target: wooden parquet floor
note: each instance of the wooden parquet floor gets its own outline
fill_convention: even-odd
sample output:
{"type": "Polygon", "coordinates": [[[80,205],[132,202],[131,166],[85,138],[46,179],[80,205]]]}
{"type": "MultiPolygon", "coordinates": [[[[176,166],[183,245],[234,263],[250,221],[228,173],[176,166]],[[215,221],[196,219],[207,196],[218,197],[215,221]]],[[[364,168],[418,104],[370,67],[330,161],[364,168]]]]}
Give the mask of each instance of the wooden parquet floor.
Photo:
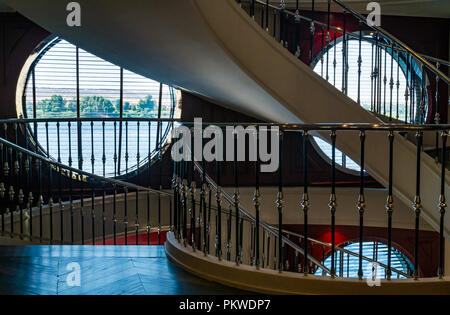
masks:
{"type": "Polygon", "coordinates": [[[162,246],[0,246],[0,294],[65,295],[179,295],[239,294],[243,292],[200,279],[178,268],[167,259],[162,246]],[[79,285],[75,279],[80,279],[79,285]]]}

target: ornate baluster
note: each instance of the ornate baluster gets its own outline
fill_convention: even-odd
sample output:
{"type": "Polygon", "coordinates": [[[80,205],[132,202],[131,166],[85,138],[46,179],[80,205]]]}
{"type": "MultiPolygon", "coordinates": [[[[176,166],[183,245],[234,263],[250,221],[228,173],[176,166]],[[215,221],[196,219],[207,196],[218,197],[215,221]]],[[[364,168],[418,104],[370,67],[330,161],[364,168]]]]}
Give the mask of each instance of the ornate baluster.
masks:
{"type": "Polygon", "coordinates": [[[310,58],[309,63],[312,68],[313,64],[313,58],[314,54],[313,49],[314,40],[315,30],[315,25],[314,21],[315,13],[315,0],[312,0],[311,22],[310,25],[310,58]]]}
{"type": "Polygon", "coordinates": [[[387,83],[387,47],[385,47],[384,50],[384,76],[383,80],[384,92],[383,112],[383,115],[386,116],[386,101],[387,83]]]}
{"type": "Polygon", "coordinates": [[[358,66],[358,75],[357,100],[358,104],[361,104],[361,83],[362,63],[362,23],[360,20],[359,24],[359,28],[358,55],[358,62],[357,60],[358,66]]]}
{"type": "Polygon", "coordinates": [[[124,189],[124,216],[123,220],[124,232],[124,239],[125,245],[128,245],[128,204],[128,187],[125,186],[124,189]]]}
{"type": "MultiPolygon", "coordinates": [[[[91,191],[92,189],[91,196],[91,224],[92,242],[94,245],[96,240],[95,235],[95,195],[96,197],[95,190],[95,184],[93,178],[92,180],[92,184],[91,191]]],[[[91,121],[91,151],[92,155],[91,158],[91,163],[92,173],[95,174],[95,161],[94,146],[95,148],[93,132],[94,127],[94,123],[95,122],[91,121]]]]}
{"type": "MultiPolygon", "coordinates": [[[[106,219],[107,221],[106,214],[106,193],[105,182],[102,181],[102,235],[103,245],[106,245],[106,219]]],[[[103,121],[102,124],[102,163],[103,177],[106,177],[106,149],[105,128],[105,121],[103,121]]]]}
{"type": "Polygon", "coordinates": [[[334,32],[334,47],[333,51],[334,55],[333,64],[333,86],[337,87],[336,86],[336,69],[337,65],[336,50],[336,41],[337,37],[336,30],[334,32]]]}
{"type": "MultiPolygon", "coordinates": [[[[139,189],[136,189],[136,193],[135,214],[135,227],[136,245],[140,244],[139,243],[139,226],[140,228],[139,220],[139,189]]],[[[139,146],[140,148],[140,123],[141,122],[137,121],[137,152],[136,156],[137,168],[136,172],[137,174],[137,182],[139,185],[140,167],[140,151],[139,146]]]]}
{"type": "MultiPolygon", "coordinates": [[[[117,221],[118,223],[117,216],[117,185],[113,183],[113,242],[115,246],[117,243],[117,221]]],[[[118,174],[118,167],[117,144],[117,123],[118,122],[114,121],[114,158],[113,156],[114,164],[114,178],[116,178],[118,174]]]]}
{"type": "Polygon", "coordinates": [[[347,85],[346,81],[347,65],[347,42],[346,21],[346,10],[344,10],[343,13],[343,39],[342,68],[342,92],[347,95],[347,85]]]}
{"type": "Polygon", "coordinates": [[[394,134],[392,130],[389,133],[389,182],[388,197],[386,203],[386,209],[388,216],[388,245],[387,243],[388,249],[388,266],[386,274],[388,280],[390,280],[392,275],[391,265],[392,245],[392,226],[393,204],[393,169],[394,147],[394,134]]]}
{"type": "Polygon", "coordinates": [[[422,131],[418,131],[416,136],[417,138],[417,154],[416,177],[416,194],[414,203],[413,207],[416,215],[415,222],[415,233],[414,262],[414,278],[417,280],[419,277],[419,244],[420,222],[420,217],[422,209],[420,194],[421,182],[420,184],[421,178],[421,155],[423,139],[423,135],[422,131]]]}
{"type": "MultiPolygon", "coordinates": [[[[196,186],[194,170],[194,166],[195,160],[194,151],[193,147],[190,148],[191,152],[190,173],[191,178],[190,193],[191,201],[190,206],[191,204],[190,213],[191,217],[190,218],[191,223],[190,226],[190,239],[193,251],[197,250],[196,249],[195,247],[196,241],[196,207],[195,198],[196,186]]],[[[194,132],[191,133],[192,136],[191,143],[194,143],[194,137],[193,139],[194,132]]]]}
{"type": "MultiPolygon", "coordinates": [[[[60,226],[60,240],[61,244],[64,244],[64,207],[62,191],[62,181],[63,171],[60,166],[59,168],[58,166],[58,182],[59,198],[58,203],[59,201],[60,226]]],[[[60,131],[60,124],[59,120],[56,124],[57,136],[57,160],[61,165],[61,152],[60,131]]]]}
{"type": "Polygon", "coordinates": [[[287,24],[284,17],[284,10],[286,9],[286,5],[284,1],[285,0],[280,0],[280,8],[279,12],[280,16],[280,41],[283,47],[286,47],[285,37],[286,33],[285,29],[287,24]]]}
{"type": "Polygon", "coordinates": [[[284,200],[283,195],[283,180],[282,173],[283,153],[282,155],[283,147],[283,133],[284,132],[280,131],[279,138],[279,159],[278,178],[278,192],[276,204],[278,212],[278,269],[280,273],[283,271],[283,251],[282,244],[283,246],[282,231],[283,227],[282,224],[283,204],[284,200]]]}
{"type": "Polygon", "coordinates": [[[405,123],[408,123],[408,109],[409,91],[409,86],[410,68],[410,62],[409,54],[407,54],[405,59],[406,61],[406,84],[404,98],[405,96],[405,123]]]}
{"type": "Polygon", "coordinates": [[[231,203],[229,203],[229,210],[227,214],[227,242],[226,246],[227,254],[226,252],[227,261],[230,261],[231,259],[231,250],[232,246],[231,241],[231,236],[232,230],[231,232],[232,226],[232,207],[233,207],[231,203]]]}
{"type": "Polygon", "coordinates": [[[217,189],[216,193],[217,213],[217,219],[216,240],[216,255],[220,262],[221,259],[222,253],[222,222],[221,218],[222,216],[221,211],[222,213],[221,204],[222,193],[221,182],[221,162],[217,160],[216,165],[217,189]]]}
{"type": "Polygon", "coordinates": [[[359,261],[358,276],[360,280],[363,278],[363,267],[362,263],[363,247],[363,241],[364,215],[366,206],[365,195],[364,197],[365,173],[364,169],[365,167],[365,144],[366,136],[365,131],[362,130],[360,133],[360,190],[357,208],[358,210],[360,222],[359,227],[359,261]]]}
{"type": "MultiPolygon", "coordinates": [[[[50,230],[49,232],[50,244],[53,244],[53,207],[52,188],[53,190],[52,179],[53,179],[52,170],[53,167],[50,163],[48,166],[48,183],[47,194],[49,213],[49,226],[50,230]]],[[[46,135],[46,144],[47,158],[50,158],[49,139],[49,126],[48,122],[45,123],[46,135]]]]}
{"type": "MultiPolygon", "coordinates": [[[[435,97],[436,109],[435,118],[434,120],[437,125],[440,123],[440,118],[439,93],[439,83],[440,79],[438,74],[437,73],[435,78],[436,82],[436,88],[435,97]]],[[[436,162],[438,162],[439,148],[439,133],[440,132],[436,131],[436,142],[435,140],[436,146],[435,144],[436,150],[436,162]]],[[[436,65],[436,69],[439,70],[440,66],[439,62],[437,62],[436,65]]]]}
{"type": "MultiPolygon", "coordinates": [[[[255,190],[253,200],[253,202],[255,209],[256,244],[255,251],[255,266],[258,270],[260,266],[260,162],[257,156],[256,158],[255,165],[255,190]]],[[[258,130],[256,130],[256,152],[259,152],[259,137],[258,130]]],[[[238,208],[239,204],[236,204],[236,216],[238,216],[239,212],[238,208]]],[[[239,235],[238,230],[238,226],[236,226],[236,238],[238,239],[239,235]]],[[[239,200],[239,192],[237,189],[237,200],[239,200]]],[[[236,224],[240,223],[239,222],[238,217],[236,217],[236,224]]],[[[241,250],[236,250],[237,255],[241,250]]],[[[237,144],[234,150],[237,151],[237,144]]],[[[237,171],[236,173],[236,182],[237,180],[237,171]]],[[[238,264],[238,259],[236,259],[236,260],[238,264]]],[[[236,241],[236,246],[238,243],[236,241]]],[[[237,152],[235,156],[236,158],[237,152]]],[[[263,239],[264,242],[264,236],[263,239]]]]}
{"type": "Polygon", "coordinates": [[[266,17],[265,15],[266,19],[266,23],[265,28],[268,33],[269,31],[269,0],[266,0],[266,12],[265,10],[266,17]]]}
{"type": "Polygon", "coordinates": [[[36,158],[35,163],[36,173],[38,177],[38,202],[37,206],[39,207],[39,230],[40,232],[39,237],[41,244],[43,240],[43,196],[42,191],[43,193],[42,184],[42,164],[41,160],[37,159],[36,158]]]}
{"type": "Polygon", "coordinates": [[[448,133],[447,131],[443,131],[442,136],[441,169],[441,193],[438,207],[440,214],[440,231],[439,254],[439,264],[438,275],[441,280],[444,277],[445,271],[444,265],[445,261],[445,249],[444,226],[444,222],[447,204],[446,201],[445,190],[446,182],[445,184],[446,174],[446,149],[448,133]]]}
{"type": "MultiPolygon", "coordinates": [[[[74,242],[74,217],[73,196],[73,173],[71,169],[69,172],[69,200],[70,206],[69,204],[70,210],[70,223],[71,243],[73,246],[74,242]]],[[[69,160],[68,158],[69,167],[72,167],[72,151],[71,130],[71,123],[69,120],[68,125],[68,130],[69,152],[69,160]]]]}
{"type": "MultiPolygon", "coordinates": [[[[331,39],[330,32],[330,24],[331,4],[331,0],[328,0],[327,11],[327,34],[326,39],[327,43],[326,63],[326,80],[329,81],[329,48],[331,39]]],[[[299,253],[297,252],[296,252],[297,254],[299,253]]]]}
{"type": "Polygon", "coordinates": [[[300,41],[300,30],[301,18],[299,8],[299,1],[297,0],[296,5],[296,9],[294,17],[295,27],[295,37],[296,49],[295,56],[298,58],[300,58],[301,54],[300,41]]]}
{"type": "MultiPolygon", "coordinates": [[[[399,118],[399,98],[400,88],[400,55],[398,51],[397,54],[397,82],[396,86],[397,90],[397,101],[396,116],[397,121],[399,118]]],[[[394,55],[394,52],[393,53],[394,55]]]]}
{"type": "MultiPolygon", "coordinates": [[[[235,186],[233,198],[234,205],[235,211],[235,240],[235,255],[236,255],[235,259],[236,265],[239,265],[240,258],[239,235],[240,204],[239,178],[238,177],[238,151],[237,153],[238,145],[238,136],[235,132],[233,136],[234,138],[233,142],[234,148],[234,174],[235,186]]],[[[255,204],[255,208],[258,213],[259,211],[259,205],[258,208],[255,204]]],[[[256,176],[258,182],[258,172],[256,171],[255,177],[256,176]]],[[[256,198],[256,190],[255,192],[255,196],[256,198]]],[[[256,202],[254,197],[254,203],[256,202]]],[[[256,215],[259,216],[259,213],[256,215]]],[[[257,166],[254,167],[257,168],[257,166]]]]}
{"type": "Polygon", "coordinates": [[[182,173],[183,175],[182,188],[183,202],[182,200],[183,206],[183,233],[182,237],[183,239],[183,243],[186,248],[187,245],[187,222],[188,204],[187,195],[188,189],[189,191],[187,176],[188,178],[186,167],[187,169],[187,161],[183,160],[183,169],[182,173]]]}
{"type": "MultiPolygon", "coordinates": [[[[147,184],[148,188],[151,188],[151,169],[152,165],[151,148],[151,130],[152,124],[150,120],[148,123],[148,147],[147,158],[148,162],[147,169],[147,184]]],[[[151,201],[151,197],[150,192],[147,192],[147,245],[150,245],[151,225],[150,217],[151,201]]],[[[180,178],[178,173],[174,184],[177,194],[181,193],[178,188],[180,178]]],[[[180,236],[180,230],[178,225],[177,231],[177,235],[178,241],[180,236]]],[[[176,195],[177,201],[175,205],[179,205],[179,195],[176,195]]],[[[178,161],[176,164],[179,172],[180,164],[178,161]]],[[[179,215],[179,211],[177,212],[179,215]]],[[[180,209],[177,207],[178,210],[180,209]]]]}
{"type": "Polygon", "coordinates": [[[301,202],[301,206],[303,211],[304,217],[304,235],[305,239],[304,244],[304,266],[303,270],[305,275],[307,275],[309,271],[308,268],[308,213],[310,206],[309,196],[308,191],[308,151],[307,151],[309,139],[309,134],[307,130],[303,130],[303,162],[304,184],[304,190],[301,202]]]}
{"type": "Polygon", "coordinates": [[[330,198],[329,207],[331,215],[331,245],[332,243],[331,252],[331,277],[335,278],[335,216],[337,204],[336,199],[336,131],[332,130],[331,134],[332,150],[332,162],[331,177],[332,181],[331,186],[331,194],[330,198]]]}
{"type": "Polygon", "coordinates": [[[202,171],[203,169],[202,176],[201,197],[202,203],[203,225],[203,251],[205,256],[207,255],[208,251],[207,247],[208,245],[207,241],[208,227],[207,215],[206,200],[206,191],[207,187],[206,178],[206,161],[203,157],[202,160],[202,171]]]}

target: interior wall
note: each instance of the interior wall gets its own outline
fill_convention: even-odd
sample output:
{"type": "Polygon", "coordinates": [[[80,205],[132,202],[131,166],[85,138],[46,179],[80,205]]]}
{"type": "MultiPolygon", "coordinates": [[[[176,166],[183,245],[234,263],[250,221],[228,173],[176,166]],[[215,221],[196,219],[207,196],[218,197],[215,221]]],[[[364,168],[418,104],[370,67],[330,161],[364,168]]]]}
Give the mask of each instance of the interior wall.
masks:
{"type": "Polygon", "coordinates": [[[19,76],[23,66],[28,57],[35,49],[38,44],[50,34],[48,32],[17,13],[5,13],[0,12],[0,73],[0,118],[17,118],[15,103],[16,95],[16,87],[19,76]]]}

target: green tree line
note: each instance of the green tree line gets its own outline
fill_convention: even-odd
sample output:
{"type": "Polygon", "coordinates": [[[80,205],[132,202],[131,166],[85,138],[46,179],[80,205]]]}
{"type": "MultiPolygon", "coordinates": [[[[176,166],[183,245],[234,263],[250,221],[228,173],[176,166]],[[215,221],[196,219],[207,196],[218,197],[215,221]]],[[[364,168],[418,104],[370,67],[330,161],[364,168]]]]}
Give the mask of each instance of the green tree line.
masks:
{"type": "MultiPolygon", "coordinates": [[[[118,117],[120,113],[120,100],[117,100],[113,103],[112,101],[101,96],[88,96],[80,98],[80,113],[87,115],[94,115],[118,117]]],[[[42,113],[51,115],[67,113],[75,113],[77,110],[77,101],[74,99],[66,100],[60,95],[53,95],[49,98],[38,101],[38,110],[42,110],[42,113]]],[[[123,107],[125,117],[150,117],[155,115],[155,111],[158,109],[157,104],[151,95],[147,95],[144,99],[139,100],[138,104],[131,104],[128,102],[124,102],[123,107]]]]}

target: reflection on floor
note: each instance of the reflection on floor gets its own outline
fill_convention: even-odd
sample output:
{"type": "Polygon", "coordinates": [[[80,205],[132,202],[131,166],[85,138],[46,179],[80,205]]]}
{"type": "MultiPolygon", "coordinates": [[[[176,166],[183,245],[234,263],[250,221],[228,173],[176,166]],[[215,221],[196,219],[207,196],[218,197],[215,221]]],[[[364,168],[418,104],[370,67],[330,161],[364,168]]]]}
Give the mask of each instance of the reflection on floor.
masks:
{"type": "Polygon", "coordinates": [[[0,294],[39,294],[52,295],[59,294],[63,295],[72,294],[110,294],[114,295],[149,294],[163,295],[168,294],[204,295],[209,294],[238,294],[242,292],[194,277],[172,264],[166,257],[162,246],[0,246],[0,294]],[[80,286],[74,286],[79,278],[80,286]],[[80,271],[80,278],[77,273],[78,266],[80,271]]]}

